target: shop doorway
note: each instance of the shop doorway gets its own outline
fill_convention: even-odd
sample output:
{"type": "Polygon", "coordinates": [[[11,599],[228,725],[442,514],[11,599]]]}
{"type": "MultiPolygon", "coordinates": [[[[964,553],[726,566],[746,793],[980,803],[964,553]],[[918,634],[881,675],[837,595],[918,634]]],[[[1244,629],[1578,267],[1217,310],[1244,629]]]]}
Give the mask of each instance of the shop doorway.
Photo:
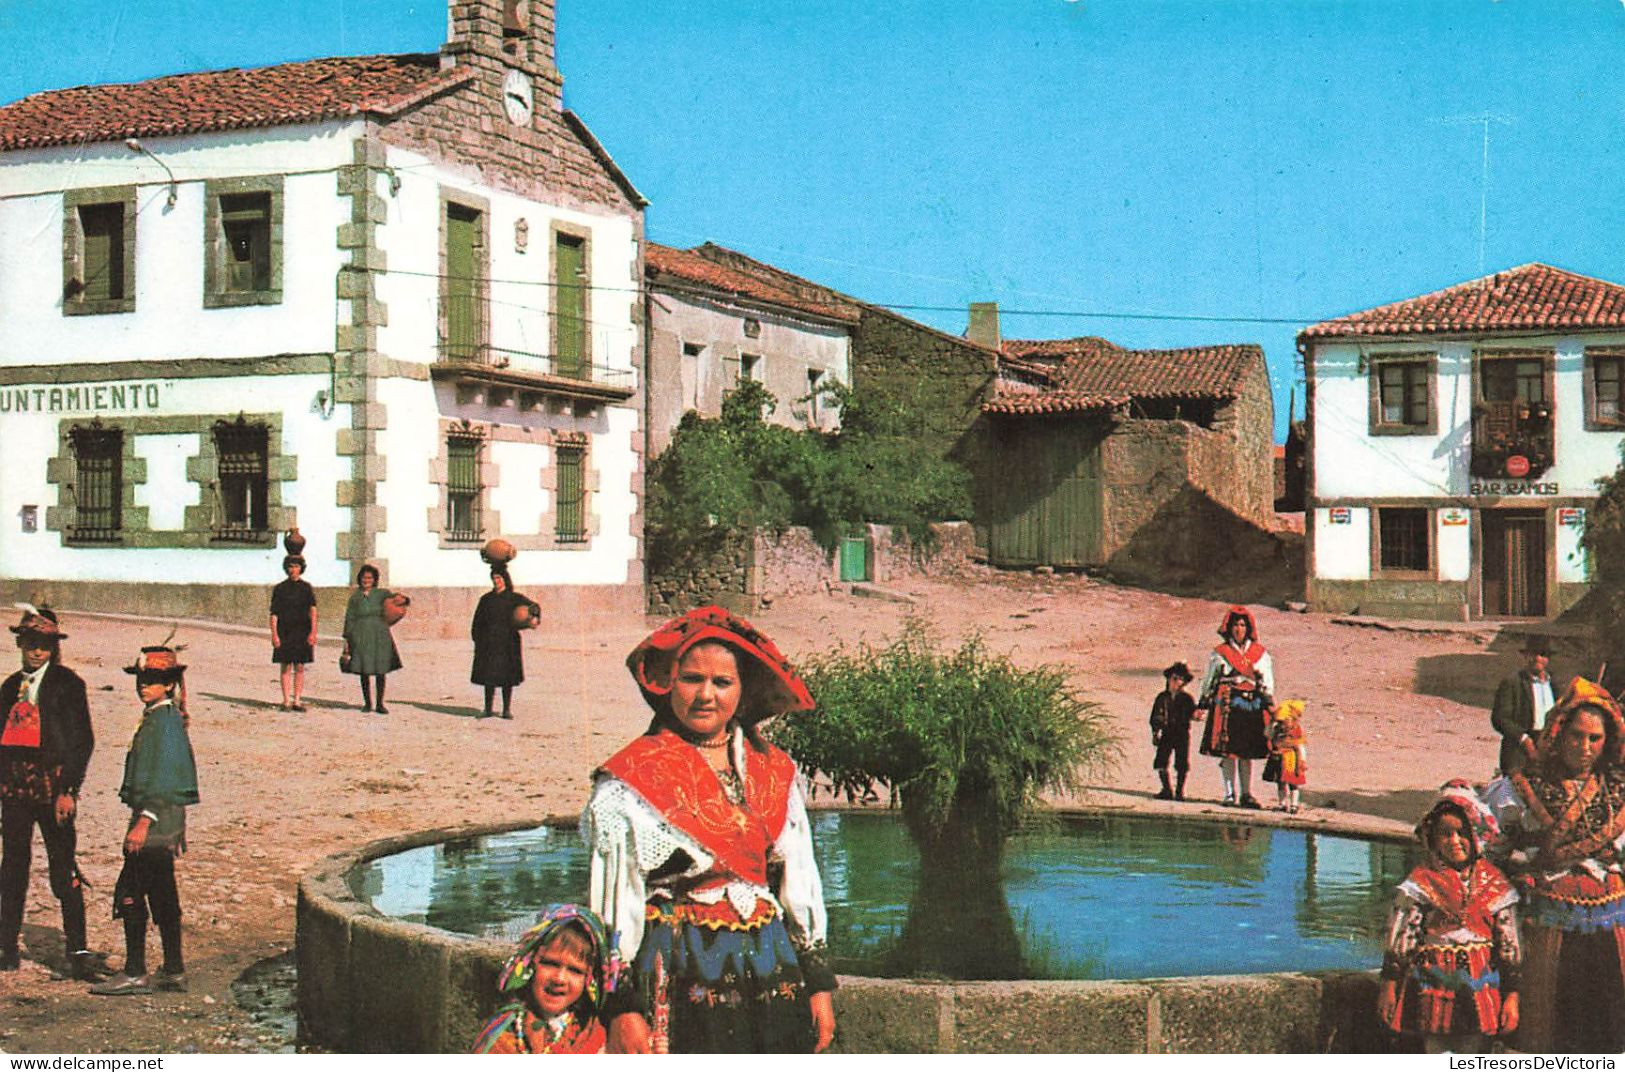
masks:
{"type": "Polygon", "coordinates": [[[1547,613],[1547,537],[1545,512],[1541,511],[1486,510],[1481,513],[1483,520],[1481,614],[1486,617],[1545,617],[1547,613]]]}

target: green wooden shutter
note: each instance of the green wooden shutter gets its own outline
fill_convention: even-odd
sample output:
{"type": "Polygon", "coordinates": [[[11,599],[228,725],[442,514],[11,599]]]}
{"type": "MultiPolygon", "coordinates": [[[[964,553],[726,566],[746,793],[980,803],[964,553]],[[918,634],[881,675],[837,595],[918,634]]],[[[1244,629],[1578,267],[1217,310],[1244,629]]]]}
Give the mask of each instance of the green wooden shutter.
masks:
{"type": "Polygon", "coordinates": [[[585,378],[588,352],[586,315],[587,275],[584,241],[577,236],[558,234],[556,238],[556,333],[555,374],[576,378],[585,378]]]}
{"type": "Polygon", "coordinates": [[[446,333],[445,357],[459,361],[475,361],[480,355],[479,263],[478,258],[480,212],[450,203],[447,207],[447,277],[444,281],[443,295],[446,333]]]}
{"type": "Polygon", "coordinates": [[[82,238],[82,281],[84,288],[80,296],[85,301],[116,300],[124,297],[123,263],[123,205],[118,203],[81,206],[78,211],[82,238]]]}

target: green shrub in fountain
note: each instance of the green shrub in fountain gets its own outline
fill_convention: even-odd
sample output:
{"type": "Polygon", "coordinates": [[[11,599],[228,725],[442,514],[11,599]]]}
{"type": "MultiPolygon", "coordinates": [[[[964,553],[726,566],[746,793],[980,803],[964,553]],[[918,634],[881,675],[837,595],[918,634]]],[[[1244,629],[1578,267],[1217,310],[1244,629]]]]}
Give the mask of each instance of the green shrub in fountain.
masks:
{"type": "Polygon", "coordinates": [[[836,791],[856,799],[887,788],[921,854],[920,879],[897,952],[896,971],[916,975],[940,974],[955,978],[1019,978],[1027,974],[999,874],[1005,840],[1035,808],[1044,792],[1071,790],[1119,754],[1105,711],[1076,693],[1064,668],[1050,664],[1025,669],[990,651],[977,635],[953,651],[940,650],[926,625],[913,619],[890,645],[843,647],[806,661],[801,668],[819,706],[815,713],[775,724],[772,734],[810,776],[830,782],[836,791]]]}

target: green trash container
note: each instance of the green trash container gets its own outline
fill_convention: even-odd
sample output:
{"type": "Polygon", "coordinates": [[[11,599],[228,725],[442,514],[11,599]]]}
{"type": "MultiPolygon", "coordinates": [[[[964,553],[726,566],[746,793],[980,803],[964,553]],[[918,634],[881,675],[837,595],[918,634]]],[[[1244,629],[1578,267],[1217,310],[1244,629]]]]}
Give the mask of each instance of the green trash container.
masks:
{"type": "Polygon", "coordinates": [[[841,581],[866,581],[870,579],[870,570],[867,538],[860,536],[841,537],[839,548],[839,577],[841,581]]]}

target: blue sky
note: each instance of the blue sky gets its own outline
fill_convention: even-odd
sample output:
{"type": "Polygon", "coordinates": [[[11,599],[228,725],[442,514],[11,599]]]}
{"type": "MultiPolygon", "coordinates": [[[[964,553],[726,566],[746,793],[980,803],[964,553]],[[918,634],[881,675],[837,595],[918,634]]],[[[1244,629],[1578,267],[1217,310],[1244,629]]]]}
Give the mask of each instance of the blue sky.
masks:
{"type": "MultiPolygon", "coordinates": [[[[1535,260],[1625,283],[1625,63],[1625,5],[1618,0],[1431,0],[1191,2],[1144,0],[661,0],[560,0],[559,57],[568,99],[649,198],[648,236],[674,246],[716,240],[867,299],[959,333],[967,301],[998,300],[1008,337],[1098,334],[1137,348],[1254,341],[1265,346],[1276,387],[1279,432],[1293,376],[1295,330],[1309,323],[1535,260]],[[1491,116],[1487,183],[1483,116],[1491,116]]],[[[0,101],[48,88],[329,55],[434,50],[445,37],[445,6],[433,0],[79,0],[69,21],[59,0],[0,0],[0,101]]]]}

